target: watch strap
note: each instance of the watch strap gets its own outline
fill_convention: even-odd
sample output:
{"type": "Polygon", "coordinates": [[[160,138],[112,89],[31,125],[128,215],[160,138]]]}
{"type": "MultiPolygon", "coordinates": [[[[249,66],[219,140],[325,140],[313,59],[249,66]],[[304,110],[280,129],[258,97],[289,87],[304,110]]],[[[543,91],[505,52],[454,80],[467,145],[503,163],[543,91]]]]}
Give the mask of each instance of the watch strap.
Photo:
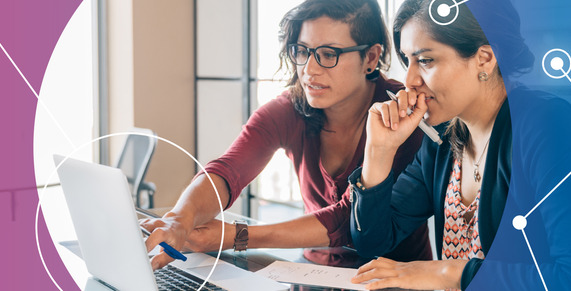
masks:
{"type": "Polygon", "coordinates": [[[247,248],[248,241],[249,237],[248,230],[248,226],[246,222],[244,221],[234,221],[234,223],[236,227],[236,234],[234,242],[234,251],[245,251],[247,248]]]}

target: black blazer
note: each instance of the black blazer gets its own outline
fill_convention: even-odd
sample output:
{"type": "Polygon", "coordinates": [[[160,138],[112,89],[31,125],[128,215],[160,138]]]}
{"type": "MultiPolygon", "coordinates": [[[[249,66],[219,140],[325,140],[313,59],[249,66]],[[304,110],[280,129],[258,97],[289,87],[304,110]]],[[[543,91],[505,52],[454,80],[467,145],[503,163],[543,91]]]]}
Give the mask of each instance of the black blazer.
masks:
{"type": "MultiPolygon", "coordinates": [[[[437,256],[441,259],[444,222],[444,201],[454,161],[447,137],[443,135],[443,143],[440,147],[426,136],[414,160],[398,178],[394,184],[392,174],[381,184],[365,190],[353,187],[352,196],[353,203],[351,219],[351,233],[354,245],[360,254],[368,257],[381,256],[390,251],[403,239],[431,216],[435,216],[435,237],[437,256]]],[[[507,98],[497,115],[492,131],[481,188],[479,211],[479,226],[480,238],[484,254],[488,253],[498,229],[506,201],[510,182],[512,158],[512,132],[507,98]]],[[[465,268],[462,277],[462,287],[466,287],[478,270],[483,260],[471,259],[465,268]]],[[[353,186],[361,174],[362,168],[358,168],[348,179],[353,186]]],[[[436,127],[442,134],[446,124],[436,127]]]]}

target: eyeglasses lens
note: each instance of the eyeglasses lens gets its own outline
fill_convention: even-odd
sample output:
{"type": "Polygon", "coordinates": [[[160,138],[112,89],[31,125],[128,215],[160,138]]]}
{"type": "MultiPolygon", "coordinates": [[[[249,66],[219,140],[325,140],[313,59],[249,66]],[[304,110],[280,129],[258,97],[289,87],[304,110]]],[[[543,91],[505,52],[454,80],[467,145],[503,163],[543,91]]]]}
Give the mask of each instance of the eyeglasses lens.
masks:
{"type": "MultiPolygon", "coordinates": [[[[318,63],[322,66],[328,68],[332,68],[337,64],[338,56],[335,50],[325,47],[320,47],[314,50],[315,57],[318,63]]],[[[308,61],[311,49],[309,49],[301,45],[291,45],[289,53],[290,59],[297,65],[305,65],[308,61]]]]}

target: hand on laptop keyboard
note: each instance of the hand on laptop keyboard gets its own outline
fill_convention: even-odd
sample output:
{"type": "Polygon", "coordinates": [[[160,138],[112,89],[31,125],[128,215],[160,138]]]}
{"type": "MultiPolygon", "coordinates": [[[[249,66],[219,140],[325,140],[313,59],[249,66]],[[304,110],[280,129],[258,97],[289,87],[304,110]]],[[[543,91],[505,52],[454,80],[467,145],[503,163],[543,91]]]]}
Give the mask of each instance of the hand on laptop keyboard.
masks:
{"type": "MultiPolygon", "coordinates": [[[[188,236],[190,227],[188,228],[175,217],[171,216],[172,217],[164,217],[160,219],[157,218],[140,220],[139,222],[142,227],[148,230],[151,234],[147,239],[145,243],[148,252],[155,248],[160,242],[165,242],[177,250],[182,250],[188,236]]],[[[151,259],[151,265],[154,271],[155,270],[162,268],[174,260],[174,259],[162,251],[151,259]]]]}

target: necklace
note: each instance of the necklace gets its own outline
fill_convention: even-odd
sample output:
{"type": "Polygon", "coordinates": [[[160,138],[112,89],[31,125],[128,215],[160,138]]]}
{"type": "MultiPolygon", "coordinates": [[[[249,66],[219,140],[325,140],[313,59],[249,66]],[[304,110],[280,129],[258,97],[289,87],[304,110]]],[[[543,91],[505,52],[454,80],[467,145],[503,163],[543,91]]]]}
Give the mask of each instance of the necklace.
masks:
{"type": "Polygon", "coordinates": [[[485,153],[489,143],[491,136],[490,137],[486,143],[484,148],[477,162],[474,163],[474,178],[475,182],[479,183],[482,177],[479,171],[479,166],[485,153]]]}

